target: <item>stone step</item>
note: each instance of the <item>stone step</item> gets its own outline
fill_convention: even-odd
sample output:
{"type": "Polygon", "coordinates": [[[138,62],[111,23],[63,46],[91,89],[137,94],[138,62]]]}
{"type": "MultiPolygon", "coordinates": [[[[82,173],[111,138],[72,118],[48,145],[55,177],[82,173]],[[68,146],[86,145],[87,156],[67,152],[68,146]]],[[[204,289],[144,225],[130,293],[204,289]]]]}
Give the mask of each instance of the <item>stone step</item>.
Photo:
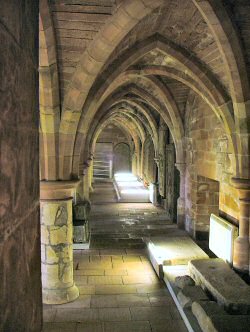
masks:
{"type": "Polygon", "coordinates": [[[230,266],[221,259],[216,258],[214,259],[203,259],[193,260],[189,262],[189,272],[191,277],[195,280],[196,284],[200,285],[212,294],[213,298],[215,298],[219,304],[223,306],[226,311],[233,314],[250,314],[250,288],[230,267],[230,266]]]}
{"type": "Polygon", "coordinates": [[[143,249],[145,248],[145,244],[142,239],[122,239],[112,238],[114,239],[108,238],[104,238],[100,239],[93,237],[92,236],[90,243],[90,248],[93,249],[143,249]]]}

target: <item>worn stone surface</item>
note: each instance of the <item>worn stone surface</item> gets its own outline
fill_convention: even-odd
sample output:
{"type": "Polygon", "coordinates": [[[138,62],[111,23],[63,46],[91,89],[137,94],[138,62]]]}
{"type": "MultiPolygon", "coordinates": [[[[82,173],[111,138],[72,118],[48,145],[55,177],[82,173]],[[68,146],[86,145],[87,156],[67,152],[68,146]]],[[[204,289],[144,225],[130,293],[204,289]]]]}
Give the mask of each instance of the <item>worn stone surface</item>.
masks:
{"type": "Polygon", "coordinates": [[[192,311],[198,322],[203,332],[233,332],[237,331],[241,332],[246,331],[246,332],[250,331],[250,315],[230,315],[225,312],[217,303],[211,301],[207,302],[194,302],[192,305],[192,311]]]}
{"type": "Polygon", "coordinates": [[[0,156],[0,281],[0,331],[26,331],[37,332],[41,330],[42,313],[41,294],[41,283],[39,237],[39,186],[38,123],[38,76],[37,72],[38,62],[38,1],[25,0],[21,1],[2,1],[0,5],[0,41],[1,45],[0,60],[0,156]]]}
{"type": "Polygon", "coordinates": [[[186,286],[194,286],[195,284],[194,280],[188,275],[183,275],[185,276],[179,276],[175,278],[175,286],[179,287],[178,288],[182,289],[186,286]]]}
{"type": "Polygon", "coordinates": [[[161,234],[169,234],[178,231],[176,226],[169,220],[164,209],[156,207],[149,203],[113,203],[114,195],[112,183],[106,183],[96,182],[94,185],[94,191],[90,196],[92,203],[92,210],[90,214],[90,223],[91,237],[90,246],[94,248],[106,249],[110,248],[114,249],[125,248],[138,248],[145,248],[145,244],[142,238],[161,234]],[[102,204],[103,200],[110,204],[102,204]]]}
{"type": "Polygon", "coordinates": [[[223,308],[219,306],[216,302],[210,301],[196,301],[192,303],[192,312],[196,318],[203,332],[204,331],[216,331],[214,327],[212,322],[212,318],[215,316],[222,316],[222,319],[227,320],[227,314],[223,309],[223,308]]]}
{"type": "Polygon", "coordinates": [[[49,304],[60,304],[69,302],[75,300],[79,295],[79,291],[75,285],[73,278],[73,245],[72,247],[73,237],[72,208],[72,201],[67,190],[72,191],[76,184],[70,183],[71,182],[60,183],[57,189],[51,184],[41,182],[41,201],[40,205],[41,213],[41,245],[42,249],[45,253],[42,257],[42,284],[43,302],[49,304]],[[51,194],[54,199],[49,199],[51,194]]]}
{"type": "MultiPolygon", "coordinates": [[[[80,291],[80,296],[76,301],[61,305],[44,305],[44,332],[55,331],[60,328],[67,331],[67,327],[72,328],[72,332],[82,331],[91,332],[131,331],[136,332],[165,332],[167,327],[169,331],[174,331],[174,327],[178,328],[178,332],[184,332],[186,329],[172,298],[164,283],[158,279],[149,261],[145,250],[128,248],[120,249],[102,249],[98,246],[88,250],[74,250],[74,279],[80,291]]],[[[143,211],[141,204],[132,204],[133,209],[130,208],[131,204],[119,204],[115,206],[113,204],[96,205],[97,209],[93,211],[92,217],[97,216],[104,222],[111,225],[120,221],[114,221],[114,213],[122,215],[121,219],[133,218],[132,214],[140,207],[143,211]]],[[[104,238],[110,231],[110,227],[102,229],[104,238]]],[[[150,214],[157,209],[148,207],[145,211],[150,214]]],[[[99,226],[99,220],[94,226],[99,226]]],[[[142,225],[145,220],[141,219],[142,225]]]]}
{"type": "Polygon", "coordinates": [[[183,308],[192,306],[192,303],[196,301],[207,301],[208,299],[207,295],[204,292],[201,287],[197,286],[185,286],[183,289],[178,292],[177,297],[178,300],[180,304],[183,308]]]}
{"type": "Polygon", "coordinates": [[[195,280],[196,284],[198,284],[207,289],[212,295],[228,312],[233,313],[246,314],[250,312],[250,287],[221,259],[210,259],[206,260],[194,260],[189,263],[189,269],[191,277],[195,280]]]}
{"type": "Polygon", "coordinates": [[[168,239],[158,236],[153,237],[150,242],[153,246],[158,255],[158,260],[162,261],[163,265],[186,265],[190,260],[195,259],[208,258],[207,254],[193,241],[190,237],[176,234],[176,236],[169,236],[168,239]]]}
{"type": "Polygon", "coordinates": [[[176,325],[181,332],[186,330],[185,326],[165,285],[160,282],[155,276],[154,272],[148,261],[147,257],[139,250],[135,250],[130,254],[128,248],[128,254],[125,249],[117,254],[116,250],[111,249],[105,253],[100,250],[93,251],[89,250],[76,250],[74,256],[76,271],[85,271],[84,275],[77,275],[76,283],[80,290],[81,295],[76,301],[61,305],[44,305],[44,332],[53,331],[58,331],[59,327],[63,331],[72,328],[72,331],[93,331],[123,331],[132,331],[136,332],[147,331],[163,331],[166,326],[172,331],[176,325]],[[121,281],[124,276],[124,269],[130,278],[130,285],[121,285],[121,281]],[[115,264],[109,265],[113,262],[123,266],[123,268],[118,271],[115,264]],[[99,275],[99,265],[101,265],[104,275],[99,275]],[[109,276],[111,270],[117,271],[115,276],[109,276]],[[92,267],[88,264],[92,261],[92,267]]]}

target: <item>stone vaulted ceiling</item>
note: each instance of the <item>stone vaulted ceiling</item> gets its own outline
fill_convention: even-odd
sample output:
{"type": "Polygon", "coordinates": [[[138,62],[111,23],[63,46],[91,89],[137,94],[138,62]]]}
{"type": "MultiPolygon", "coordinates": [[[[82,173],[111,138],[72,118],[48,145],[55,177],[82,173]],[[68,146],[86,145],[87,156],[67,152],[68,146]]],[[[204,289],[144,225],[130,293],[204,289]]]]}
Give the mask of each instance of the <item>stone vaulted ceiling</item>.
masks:
{"type": "MultiPolygon", "coordinates": [[[[223,124],[227,133],[236,145],[234,150],[241,154],[242,146],[235,134],[238,129],[244,133],[245,125],[243,118],[250,110],[241,103],[249,100],[249,77],[247,77],[248,62],[244,60],[249,51],[246,35],[248,24],[247,18],[241,19],[241,7],[233,1],[226,5],[222,2],[187,0],[124,0],[120,1],[110,0],[42,0],[40,10],[41,16],[40,35],[40,97],[42,144],[42,157],[44,161],[43,178],[69,178],[80,173],[81,166],[91,153],[91,142],[95,141],[97,133],[109,121],[122,121],[142,141],[148,134],[156,141],[157,127],[162,119],[169,129],[174,141],[179,159],[184,158],[184,126],[187,102],[190,94],[195,94],[205,102],[223,124]],[[46,154],[55,159],[52,171],[46,164],[46,154]],[[142,135],[143,127],[146,134],[142,135]],[[234,15],[238,18],[236,23],[234,15]]],[[[247,2],[243,1],[245,9],[247,2]]]]}

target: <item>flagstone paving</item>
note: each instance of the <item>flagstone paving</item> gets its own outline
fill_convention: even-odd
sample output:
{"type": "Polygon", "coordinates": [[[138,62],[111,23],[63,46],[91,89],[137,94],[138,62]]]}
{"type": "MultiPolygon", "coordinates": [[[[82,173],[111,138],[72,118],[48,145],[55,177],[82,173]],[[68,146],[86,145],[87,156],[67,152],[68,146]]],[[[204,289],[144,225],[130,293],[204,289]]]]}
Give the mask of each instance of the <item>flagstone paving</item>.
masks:
{"type": "Polygon", "coordinates": [[[44,332],[78,332],[82,331],[91,332],[134,332],[160,332],[167,331],[182,332],[186,331],[184,324],[172,299],[165,285],[159,281],[147,258],[144,250],[133,250],[133,253],[128,252],[124,249],[119,251],[119,256],[116,250],[104,253],[102,250],[84,250],[75,251],[74,255],[75,265],[75,279],[80,291],[80,297],[75,301],[67,304],[59,305],[44,305],[44,332]]]}
{"type": "MultiPolygon", "coordinates": [[[[145,249],[132,249],[129,242],[124,242],[124,248],[118,247],[108,248],[101,246],[101,241],[96,241],[89,250],[74,250],[74,279],[80,291],[80,296],[76,301],[61,305],[44,305],[44,327],[43,332],[186,332],[187,330],[177,309],[164,283],[159,280],[152,267],[147,257],[145,249]]],[[[133,203],[125,204],[114,203],[114,198],[110,192],[111,187],[109,184],[106,189],[111,201],[101,204],[101,194],[92,198],[91,233],[100,234],[109,241],[111,235],[124,233],[134,234],[146,229],[154,226],[171,227],[171,223],[167,220],[163,210],[159,209],[148,203],[137,204],[133,203]]],[[[105,195],[105,185],[101,184],[101,193],[105,195]]],[[[118,244],[114,241],[113,245],[118,244]]]]}

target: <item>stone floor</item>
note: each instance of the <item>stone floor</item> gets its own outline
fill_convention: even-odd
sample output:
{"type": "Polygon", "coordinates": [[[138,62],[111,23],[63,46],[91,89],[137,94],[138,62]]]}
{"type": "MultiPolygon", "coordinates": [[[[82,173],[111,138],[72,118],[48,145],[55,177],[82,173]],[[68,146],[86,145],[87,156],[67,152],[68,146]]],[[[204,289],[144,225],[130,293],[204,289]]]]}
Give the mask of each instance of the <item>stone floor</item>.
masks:
{"type": "Polygon", "coordinates": [[[74,265],[75,281],[78,286],[80,291],[80,298],[74,302],[62,305],[44,305],[44,332],[139,332],[178,332],[182,332],[186,331],[184,324],[172,299],[165,285],[159,281],[146,256],[144,251],[140,250],[87,250],[75,251],[74,256],[75,260],[74,265]]]}
{"type": "Polygon", "coordinates": [[[112,241],[112,238],[119,238],[119,234],[124,234],[128,233],[132,236],[138,236],[142,232],[148,236],[148,229],[152,232],[161,232],[174,226],[166,218],[164,211],[149,204],[142,203],[138,204],[134,203],[115,203],[115,197],[110,184],[101,184],[92,196],[92,213],[91,218],[92,250],[74,250],[74,279],[80,291],[80,297],[74,302],[62,305],[44,305],[44,327],[43,332],[148,332],[183,332],[187,330],[169,293],[164,283],[159,280],[148,259],[144,249],[132,249],[129,241],[123,242],[123,249],[118,241],[112,241]],[[93,241],[93,234],[99,234],[101,238],[106,238],[106,242],[93,241]],[[105,248],[105,243],[112,243],[112,248],[105,248]]]}
{"type": "Polygon", "coordinates": [[[176,225],[171,222],[166,215],[166,211],[159,207],[155,207],[150,203],[119,203],[115,202],[116,197],[115,192],[111,183],[97,183],[94,187],[94,191],[91,196],[92,208],[90,218],[91,238],[90,247],[102,249],[107,248],[117,248],[128,249],[126,248],[140,249],[145,247],[145,238],[150,238],[151,236],[166,235],[174,229],[176,229],[176,225]]]}

